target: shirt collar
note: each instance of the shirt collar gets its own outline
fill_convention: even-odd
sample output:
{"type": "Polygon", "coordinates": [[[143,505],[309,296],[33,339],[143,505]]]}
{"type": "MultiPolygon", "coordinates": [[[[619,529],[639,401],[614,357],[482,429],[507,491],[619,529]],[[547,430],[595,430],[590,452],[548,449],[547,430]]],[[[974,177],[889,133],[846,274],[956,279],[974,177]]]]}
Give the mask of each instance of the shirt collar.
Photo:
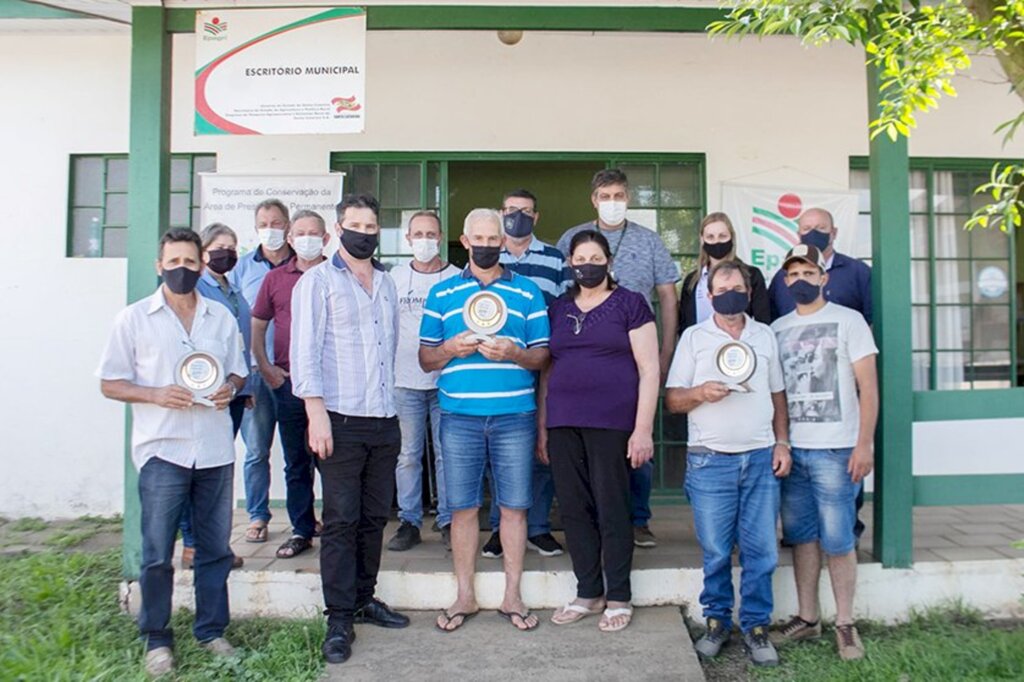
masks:
{"type": "MultiPolygon", "coordinates": [[[[165,307],[170,311],[171,310],[167,303],[163,290],[163,284],[159,284],[155,292],[151,295],[147,312],[149,314],[153,314],[165,307]]],[[[198,291],[194,290],[197,300],[197,304],[196,311],[197,315],[205,315],[208,311],[206,300],[198,291]]]]}
{"type": "MultiPolygon", "coordinates": [[[[714,313],[708,319],[701,323],[705,325],[716,334],[731,339],[733,338],[729,333],[720,327],[715,320],[714,313]]],[[[744,312],[745,322],[741,335],[740,340],[749,337],[754,319],[748,314],[744,312]]]]}
{"type": "MultiPolygon", "coordinates": [[[[342,257],[341,257],[339,252],[335,252],[330,262],[335,267],[340,270],[347,270],[349,269],[348,265],[342,257]]],[[[374,269],[381,272],[385,272],[386,270],[382,264],[376,259],[371,259],[371,263],[374,269]]]]}
{"type": "MultiPolygon", "coordinates": [[[[279,266],[276,266],[263,255],[262,246],[257,246],[254,250],[254,254],[253,258],[255,262],[266,263],[272,269],[279,266]]],[[[280,265],[286,263],[291,259],[296,257],[289,244],[288,249],[290,255],[280,265]]]]}
{"type": "MultiPolygon", "coordinates": [[[[502,266],[502,273],[499,280],[510,281],[513,279],[513,272],[507,267],[502,266]]],[[[461,275],[462,279],[477,279],[472,273],[470,265],[467,264],[463,269],[461,275]]]]}
{"type": "Polygon", "coordinates": [[[296,255],[293,255],[287,262],[283,264],[286,272],[292,273],[301,272],[297,266],[297,261],[298,259],[296,255]]]}
{"type": "Polygon", "coordinates": [[[826,271],[832,270],[834,268],[840,268],[849,265],[853,259],[843,254],[834,251],[832,256],[826,263],[826,271]]]}

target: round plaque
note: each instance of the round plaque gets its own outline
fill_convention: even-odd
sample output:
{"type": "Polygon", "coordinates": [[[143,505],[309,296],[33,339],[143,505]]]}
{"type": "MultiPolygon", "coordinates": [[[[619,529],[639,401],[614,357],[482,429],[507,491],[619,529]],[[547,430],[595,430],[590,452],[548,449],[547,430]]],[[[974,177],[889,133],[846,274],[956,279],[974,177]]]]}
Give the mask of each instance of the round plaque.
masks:
{"type": "Polygon", "coordinates": [[[194,397],[198,401],[204,399],[222,386],[225,380],[223,367],[218,358],[208,352],[202,351],[191,351],[185,355],[178,361],[175,371],[175,380],[178,385],[192,392],[194,397]]]}
{"type": "Polygon", "coordinates": [[[720,373],[728,380],[738,386],[737,390],[750,390],[746,383],[754,373],[756,366],[756,355],[749,345],[740,341],[730,341],[721,345],[716,352],[716,365],[720,373]]]}
{"type": "Polygon", "coordinates": [[[463,318],[468,329],[481,336],[488,337],[496,335],[504,325],[508,316],[508,310],[505,302],[498,294],[488,291],[479,291],[470,296],[465,302],[463,310],[463,318]]]}

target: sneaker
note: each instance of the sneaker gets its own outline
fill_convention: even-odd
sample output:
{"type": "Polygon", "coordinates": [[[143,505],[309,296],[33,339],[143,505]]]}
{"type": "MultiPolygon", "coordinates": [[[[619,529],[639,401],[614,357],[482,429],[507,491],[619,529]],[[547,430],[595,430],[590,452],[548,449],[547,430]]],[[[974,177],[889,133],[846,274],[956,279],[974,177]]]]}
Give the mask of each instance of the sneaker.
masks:
{"type": "Polygon", "coordinates": [[[527,538],[527,547],[538,552],[542,556],[549,557],[558,556],[563,554],[564,550],[561,544],[549,533],[545,533],[527,538]]]}
{"type": "Polygon", "coordinates": [[[236,653],[235,648],[223,637],[218,637],[208,641],[200,643],[200,647],[212,653],[217,656],[226,657],[233,657],[236,653]]]}
{"type": "Polygon", "coordinates": [[[840,658],[845,661],[861,660],[865,654],[864,647],[857,630],[855,626],[851,624],[845,625],[837,625],[835,628],[838,653],[840,658]]]}
{"type": "Polygon", "coordinates": [[[822,631],[820,620],[813,622],[809,622],[803,619],[798,615],[794,615],[791,619],[776,630],[771,633],[770,638],[773,643],[777,645],[781,645],[799,641],[816,639],[820,638],[822,631]]]}
{"type": "Polygon", "coordinates": [[[489,540],[484,546],[482,550],[482,556],[488,558],[496,559],[502,557],[503,551],[499,532],[493,532],[489,540]]]}
{"type": "Polygon", "coordinates": [[[707,618],[707,622],[706,633],[693,645],[699,657],[706,659],[711,659],[717,656],[725,644],[729,641],[731,634],[731,628],[724,622],[716,618],[707,618]]]}
{"type": "Polygon", "coordinates": [[[440,528],[441,541],[444,547],[447,551],[451,552],[451,530],[450,525],[440,528]]]}
{"type": "Polygon", "coordinates": [[[743,634],[744,644],[750,661],[754,666],[763,667],[773,667],[779,665],[779,659],[777,651],[769,639],[768,626],[760,625],[743,634]]]}
{"type": "Polygon", "coordinates": [[[389,541],[387,546],[388,550],[397,552],[406,551],[421,543],[420,530],[414,525],[404,520],[394,535],[389,541]]]}
{"type": "Polygon", "coordinates": [[[643,548],[652,548],[657,546],[657,542],[656,538],[647,525],[642,526],[634,526],[634,545],[643,548]]]}
{"type": "Polygon", "coordinates": [[[170,647],[158,647],[147,651],[145,658],[145,673],[151,678],[158,678],[169,674],[173,671],[174,663],[173,653],[170,647]]]}

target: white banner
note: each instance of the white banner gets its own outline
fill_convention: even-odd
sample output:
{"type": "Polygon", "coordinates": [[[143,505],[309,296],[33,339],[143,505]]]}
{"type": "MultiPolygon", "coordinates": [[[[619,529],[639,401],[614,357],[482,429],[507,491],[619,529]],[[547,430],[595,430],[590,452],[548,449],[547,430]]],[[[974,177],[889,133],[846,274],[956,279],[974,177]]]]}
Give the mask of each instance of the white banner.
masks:
{"type": "Polygon", "coordinates": [[[267,199],[278,199],[288,207],[290,215],[301,209],[314,210],[324,218],[329,234],[334,234],[332,227],[336,223],[335,207],[342,197],[344,173],[308,175],[230,175],[218,173],[200,173],[200,227],[215,222],[223,223],[235,230],[239,239],[239,254],[245,253],[259,244],[255,229],[255,212],[257,204],[267,199]]]}
{"type": "Polygon", "coordinates": [[[328,8],[217,10],[196,11],[195,131],[197,135],[229,134],[326,134],[363,132],[365,124],[365,76],[366,12],[359,7],[328,8]]]}
{"type": "Polygon", "coordinates": [[[768,281],[779,268],[786,252],[799,242],[797,223],[798,216],[809,208],[823,208],[832,214],[838,231],[835,246],[836,250],[854,257],[871,256],[870,231],[859,229],[857,195],[853,192],[799,188],[755,186],[723,183],[722,207],[732,220],[737,233],[737,255],[746,262],[760,268],[768,281]]]}

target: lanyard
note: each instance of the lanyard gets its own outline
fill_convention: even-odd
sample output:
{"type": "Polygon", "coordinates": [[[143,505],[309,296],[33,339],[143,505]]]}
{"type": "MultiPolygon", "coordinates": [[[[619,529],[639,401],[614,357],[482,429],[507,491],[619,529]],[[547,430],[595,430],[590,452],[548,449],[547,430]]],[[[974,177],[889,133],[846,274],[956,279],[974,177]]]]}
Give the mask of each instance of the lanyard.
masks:
{"type": "MultiPolygon", "coordinates": [[[[615,247],[612,251],[612,259],[614,260],[617,256],[619,250],[622,244],[628,230],[629,225],[629,221],[626,220],[619,239],[616,243],[615,247]]],[[[599,223],[595,225],[598,229],[599,233],[600,231],[599,223]]]]}

